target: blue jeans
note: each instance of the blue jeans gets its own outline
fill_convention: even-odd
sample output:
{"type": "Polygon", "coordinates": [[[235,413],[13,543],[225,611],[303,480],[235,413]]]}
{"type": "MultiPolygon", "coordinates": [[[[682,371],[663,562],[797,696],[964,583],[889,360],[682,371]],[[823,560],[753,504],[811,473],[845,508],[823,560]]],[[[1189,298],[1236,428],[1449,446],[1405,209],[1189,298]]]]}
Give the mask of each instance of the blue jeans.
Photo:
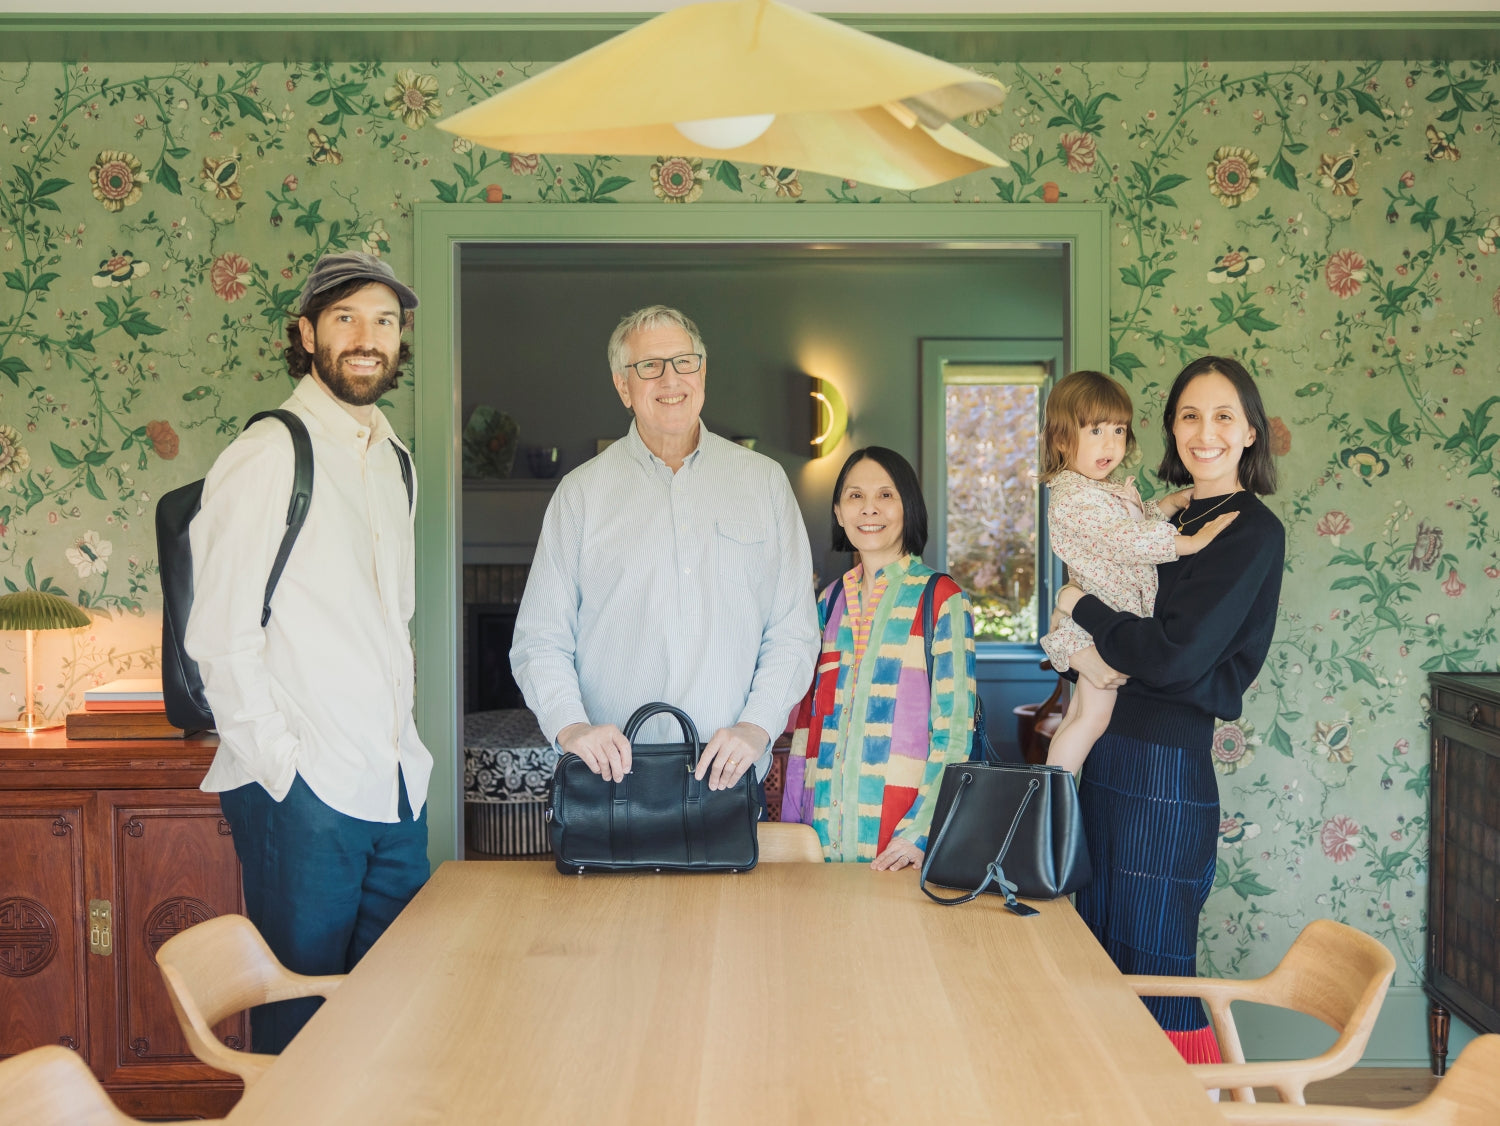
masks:
{"type": "MultiPolygon", "coordinates": [[[[307,975],[343,974],[351,970],[428,879],[426,807],[414,820],[403,779],[399,779],[398,823],[369,822],[337,812],[321,801],[298,775],[284,800],[277,802],[256,782],[220,794],[221,808],[230,828],[241,865],[246,912],[279,960],[290,970],[307,975]]],[[[252,1049],[260,1053],[278,1054],[320,1006],[321,998],[307,998],[256,1007],[251,1012],[252,1049]]]]}

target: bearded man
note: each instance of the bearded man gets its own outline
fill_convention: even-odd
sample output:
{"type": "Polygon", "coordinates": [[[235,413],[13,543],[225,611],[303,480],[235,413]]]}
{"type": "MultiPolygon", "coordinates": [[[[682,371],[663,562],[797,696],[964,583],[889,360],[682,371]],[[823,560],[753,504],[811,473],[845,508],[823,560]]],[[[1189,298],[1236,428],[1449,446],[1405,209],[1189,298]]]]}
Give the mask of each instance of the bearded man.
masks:
{"type": "MultiPolygon", "coordinates": [[[[314,488],[306,519],[275,590],[270,619],[261,620],[266,583],[286,529],[294,472],[293,444],[287,426],[272,418],[249,426],[220,456],[205,479],[200,511],[190,526],[195,596],[184,639],[187,652],[197,662],[221,741],[201,789],[218,793],[240,859],[247,913],[278,958],[291,970],[308,975],[343,974],[353,967],[429,877],[425,801],[432,760],[415,727],[413,657],[408,627],[415,605],[413,516],[416,487],[408,452],[374,403],[395,384],[410,351],[401,336],[417,297],[383,261],[362,253],[323,256],[307,279],[286,351],[288,369],[299,385],[281,407],[303,420],[314,454],[314,488]]],[[[258,1007],[251,1012],[252,1048],[277,1054],[315,1011],[318,998],[258,1007]]]]}

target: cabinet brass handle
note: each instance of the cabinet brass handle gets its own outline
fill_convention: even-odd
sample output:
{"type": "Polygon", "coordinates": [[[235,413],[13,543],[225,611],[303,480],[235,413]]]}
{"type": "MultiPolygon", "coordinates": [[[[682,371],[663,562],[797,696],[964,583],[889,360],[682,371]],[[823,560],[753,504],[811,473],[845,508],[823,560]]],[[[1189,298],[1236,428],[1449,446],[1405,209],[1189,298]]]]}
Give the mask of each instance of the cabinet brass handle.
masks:
{"type": "Polygon", "coordinates": [[[1482,709],[1478,702],[1470,705],[1467,711],[1466,716],[1468,723],[1472,726],[1478,726],[1480,718],[1482,714],[1482,709]]]}

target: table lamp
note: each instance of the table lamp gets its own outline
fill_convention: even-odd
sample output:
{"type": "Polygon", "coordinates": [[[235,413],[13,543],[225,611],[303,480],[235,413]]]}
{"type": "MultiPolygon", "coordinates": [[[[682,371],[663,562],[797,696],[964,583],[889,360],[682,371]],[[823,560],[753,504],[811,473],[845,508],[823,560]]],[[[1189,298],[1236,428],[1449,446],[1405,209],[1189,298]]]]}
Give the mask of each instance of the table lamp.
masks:
{"type": "Polygon", "coordinates": [[[62,596],[34,590],[25,590],[0,596],[0,630],[25,630],[25,708],[18,721],[0,724],[0,730],[30,733],[62,726],[62,722],[44,723],[35,705],[34,636],[37,630],[75,629],[90,626],[90,618],[82,609],[62,596]]]}

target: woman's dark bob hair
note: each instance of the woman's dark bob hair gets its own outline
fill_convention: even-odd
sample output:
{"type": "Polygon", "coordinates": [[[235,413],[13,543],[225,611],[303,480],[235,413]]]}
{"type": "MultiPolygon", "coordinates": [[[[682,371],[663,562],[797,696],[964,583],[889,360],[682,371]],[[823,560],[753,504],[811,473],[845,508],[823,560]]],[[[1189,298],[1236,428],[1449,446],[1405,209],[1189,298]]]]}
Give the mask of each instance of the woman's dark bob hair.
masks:
{"type": "Polygon", "coordinates": [[[870,446],[851,452],[840,471],[834,488],[831,510],[833,514],[832,547],[834,551],[851,552],[855,549],[838,521],[838,508],[847,477],[855,465],[867,459],[875,462],[889,474],[902,503],[903,515],[902,552],[919,556],[925,548],[928,536],[928,517],[925,503],[914,468],[900,453],[886,447],[870,446]]]}
{"type": "Polygon", "coordinates": [[[1177,451],[1174,430],[1175,417],[1181,395],[1190,382],[1198,376],[1215,372],[1229,380],[1236,390],[1247,422],[1254,435],[1254,441],[1244,450],[1238,469],[1238,481],[1243,488],[1258,495],[1271,495],[1277,487],[1277,472],[1273,458],[1271,427],[1257,386],[1246,368],[1233,358],[1218,356],[1203,356],[1184,367],[1172,385],[1164,411],[1165,452],[1157,471],[1160,478],[1169,485],[1183,486],[1192,484],[1192,477],[1177,451]]]}
{"type": "MultiPolygon", "coordinates": [[[[303,347],[300,327],[301,316],[307,317],[314,327],[314,333],[322,313],[339,301],[373,283],[363,278],[357,278],[317,295],[309,301],[307,309],[299,316],[288,323],[285,359],[289,373],[293,379],[299,380],[310,372],[315,357],[303,347]]],[[[395,387],[405,367],[410,363],[412,351],[409,343],[403,340],[400,345],[397,362],[397,370],[392,373],[389,387],[395,387]]],[[[403,315],[404,327],[409,327],[410,312],[403,315]]]]}

